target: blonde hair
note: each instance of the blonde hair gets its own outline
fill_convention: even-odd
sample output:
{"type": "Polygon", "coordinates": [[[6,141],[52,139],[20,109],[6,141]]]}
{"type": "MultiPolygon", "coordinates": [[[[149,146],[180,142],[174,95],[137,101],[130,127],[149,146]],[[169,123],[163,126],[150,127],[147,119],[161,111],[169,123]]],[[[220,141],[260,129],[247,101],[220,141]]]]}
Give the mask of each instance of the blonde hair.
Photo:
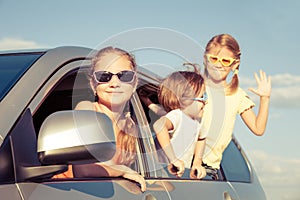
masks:
{"type": "Polygon", "coordinates": [[[182,109],[188,106],[185,99],[193,98],[199,95],[203,86],[204,82],[204,78],[198,73],[198,71],[194,65],[190,65],[194,67],[194,71],[182,71],[174,72],[164,79],[160,86],[158,95],[160,104],[164,107],[164,109],[168,112],[175,109],[182,109]]]}
{"type": "MultiPolygon", "coordinates": [[[[219,48],[217,49],[225,48],[232,52],[234,56],[235,59],[240,60],[241,52],[240,53],[240,48],[238,43],[231,35],[227,34],[222,34],[214,36],[209,42],[208,42],[205,50],[205,54],[209,53],[211,50],[212,49],[219,48]]],[[[234,73],[233,77],[231,81],[227,86],[226,89],[225,94],[228,95],[234,94],[237,90],[239,85],[239,82],[237,73],[234,73]]],[[[205,74],[207,77],[207,69],[205,69],[205,74]]],[[[239,65],[236,69],[237,70],[239,69],[239,65]]]]}
{"type": "MultiPolygon", "coordinates": [[[[120,144],[120,149],[117,149],[116,153],[114,157],[115,162],[119,164],[129,165],[133,163],[135,161],[136,151],[136,143],[137,131],[136,126],[130,114],[130,108],[129,103],[127,103],[123,112],[125,112],[123,114],[125,118],[125,125],[120,127],[122,127],[117,135],[116,139],[118,144],[120,144]]],[[[93,58],[92,61],[90,74],[93,74],[96,65],[105,55],[110,54],[115,54],[120,56],[126,56],[130,62],[132,66],[133,71],[136,71],[137,66],[133,55],[122,49],[109,46],[99,50],[93,58]]],[[[93,78],[92,79],[92,83],[96,86],[97,84],[93,78]]]]}

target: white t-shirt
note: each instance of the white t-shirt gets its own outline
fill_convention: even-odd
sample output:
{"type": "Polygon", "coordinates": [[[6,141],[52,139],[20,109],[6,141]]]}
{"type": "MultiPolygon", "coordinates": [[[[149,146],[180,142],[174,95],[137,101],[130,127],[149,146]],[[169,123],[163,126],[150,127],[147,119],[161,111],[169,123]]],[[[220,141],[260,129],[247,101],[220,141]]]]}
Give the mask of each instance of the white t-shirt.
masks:
{"type": "Polygon", "coordinates": [[[206,139],[206,144],[203,162],[210,166],[214,168],[219,169],[222,158],[223,152],[228,145],[231,140],[235,122],[237,114],[242,114],[246,110],[251,108],[255,106],[252,100],[251,100],[243,89],[239,88],[235,94],[227,96],[224,95],[224,89],[212,88],[206,85],[206,90],[208,97],[208,102],[204,109],[203,118],[203,124],[204,128],[208,133],[206,139]]]}
{"type": "Polygon", "coordinates": [[[204,134],[200,136],[201,135],[199,135],[202,123],[200,123],[196,120],[194,120],[190,117],[188,116],[179,109],[175,109],[166,114],[165,117],[169,119],[172,123],[174,128],[171,132],[170,130],[169,133],[171,138],[170,141],[172,145],[174,151],[177,158],[184,161],[185,162],[185,166],[186,168],[190,168],[192,163],[192,160],[194,153],[195,146],[198,138],[203,138],[207,137],[204,134]]]}

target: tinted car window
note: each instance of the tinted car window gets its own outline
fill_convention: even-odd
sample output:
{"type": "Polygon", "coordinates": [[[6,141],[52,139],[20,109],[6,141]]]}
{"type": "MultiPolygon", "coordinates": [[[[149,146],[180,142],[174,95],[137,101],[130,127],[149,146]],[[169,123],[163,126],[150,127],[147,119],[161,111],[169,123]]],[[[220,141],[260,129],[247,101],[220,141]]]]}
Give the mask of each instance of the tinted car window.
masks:
{"type": "Polygon", "coordinates": [[[0,102],[9,90],[17,81],[30,66],[43,54],[40,53],[38,54],[36,53],[32,54],[9,54],[1,55],[0,58],[0,102]]]}
{"type": "Polygon", "coordinates": [[[251,182],[250,170],[246,161],[242,154],[236,145],[232,140],[224,152],[221,164],[223,172],[226,178],[226,180],[230,181],[245,182],[251,182]]]}
{"type": "Polygon", "coordinates": [[[58,83],[48,95],[46,99],[44,99],[41,105],[38,109],[33,116],[34,124],[36,132],[38,133],[41,125],[46,117],[53,113],[57,111],[66,110],[73,110],[77,103],[83,100],[95,101],[94,97],[93,92],[90,87],[89,82],[86,75],[87,71],[83,69],[79,72],[78,69],[71,71],[60,79],[58,83]]]}

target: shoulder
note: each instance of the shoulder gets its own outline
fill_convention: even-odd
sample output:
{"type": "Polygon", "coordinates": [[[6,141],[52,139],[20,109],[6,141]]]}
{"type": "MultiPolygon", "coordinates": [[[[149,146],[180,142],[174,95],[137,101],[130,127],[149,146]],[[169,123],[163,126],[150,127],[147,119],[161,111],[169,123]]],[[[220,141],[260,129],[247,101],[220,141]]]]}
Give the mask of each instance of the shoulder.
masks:
{"type": "Polygon", "coordinates": [[[173,129],[173,125],[171,121],[167,118],[164,116],[160,117],[153,125],[154,131],[157,133],[163,130],[164,129],[170,130],[173,129]]]}
{"type": "Polygon", "coordinates": [[[82,101],[80,102],[76,105],[75,110],[95,110],[95,106],[93,102],[89,101],[82,101]]]}

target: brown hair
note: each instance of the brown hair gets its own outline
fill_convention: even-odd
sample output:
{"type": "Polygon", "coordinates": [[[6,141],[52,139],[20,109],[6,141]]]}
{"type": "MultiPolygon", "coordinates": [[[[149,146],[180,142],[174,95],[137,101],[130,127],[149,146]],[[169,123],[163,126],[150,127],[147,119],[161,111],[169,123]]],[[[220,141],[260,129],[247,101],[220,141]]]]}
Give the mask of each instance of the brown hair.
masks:
{"type": "Polygon", "coordinates": [[[204,81],[203,77],[198,73],[198,71],[194,65],[190,65],[194,67],[194,71],[182,71],[174,72],[164,79],[160,86],[158,95],[160,104],[164,107],[164,109],[168,112],[175,109],[181,109],[187,107],[186,99],[195,97],[199,95],[201,91],[204,81]]]}
{"type": "MultiPolygon", "coordinates": [[[[212,49],[217,48],[221,49],[222,48],[226,48],[233,53],[235,59],[236,59],[240,60],[241,52],[240,53],[240,48],[238,43],[231,35],[227,34],[221,34],[215,36],[208,42],[205,50],[205,54],[209,53],[211,50],[212,49]]],[[[228,85],[226,89],[226,95],[234,94],[237,90],[239,85],[239,82],[237,73],[235,73],[231,81],[228,85]]],[[[205,69],[205,74],[207,77],[207,69],[205,69]]],[[[239,67],[239,65],[237,68],[238,71],[239,67]]]]}
{"type": "MultiPolygon", "coordinates": [[[[114,159],[116,163],[121,164],[129,165],[133,163],[135,159],[136,153],[136,143],[137,131],[136,126],[133,120],[130,115],[129,102],[128,102],[124,109],[125,125],[120,127],[124,127],[119,132],[116,139],[118,144],[120,144],[120,148],[116,150],[116,155],[115,153],[114,159]]],[[[92,61],[90,74],[93,74],[96,65],[105,55],[109,54],[113,54],[120,55],[115,59],[117,59],[122,56],[126,56],[130,62],[132,66],[133,71],[136,71],[137,66],[133,55],[122,49],[114,47],[108,46],[98,51],[93,58],[92,61]]],[[[96,86],[97,84],[94,79],[92,79],[92,83],[96,86]]]]}

